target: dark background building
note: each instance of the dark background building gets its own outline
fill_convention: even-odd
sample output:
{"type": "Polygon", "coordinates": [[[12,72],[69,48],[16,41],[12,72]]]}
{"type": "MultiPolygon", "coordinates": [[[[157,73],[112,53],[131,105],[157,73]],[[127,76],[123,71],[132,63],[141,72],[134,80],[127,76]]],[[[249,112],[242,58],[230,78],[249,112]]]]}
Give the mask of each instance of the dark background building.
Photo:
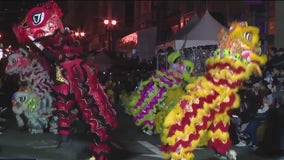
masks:
{"type": "MultiPolygon", "coordinates": [[[[187,23],[189,24],[191,13],[195,13],[200,17],[208,10],[212,16],[225,26],[231,21],[236,20],[247,20],[250,24],[258,26],[261,30],[261,37],[268,39],[272,45],[275,28],[275,12],[274,1],[251,0],[233,1],[226,0],[222,1],[201,0],[185,1],[160,0],[150,1],[92,1],[88,0],[82,1],[63,1],[57,0],[58,3],[62,9],[64,14],[63,20],[65,25],[75,30],[86,31],[86,36],[83,41],[90,43],[88,45],[90,49],[96,49],[104,46],[106,41],[106,27],[103,22],[104,19],[116,19],[118,23],[111,28],[112,34],[112,43],[124,36],[138,30],[153,26],[157,26],[158,30],[157,37],[157,44],[167,41],[170,37],[187,23]]],[[[46,2],[42,0],[35,0],[31,1],[25,0],[20,0],[6,1],[2,0],[0,3],[0,31],[2,35],[1,40],[5,47],[9,44],[15,45],[17,44],[11,28],[13,23],[19,23],[24,17],[28,10],[35,6],[38,2],[46,2]]]]}

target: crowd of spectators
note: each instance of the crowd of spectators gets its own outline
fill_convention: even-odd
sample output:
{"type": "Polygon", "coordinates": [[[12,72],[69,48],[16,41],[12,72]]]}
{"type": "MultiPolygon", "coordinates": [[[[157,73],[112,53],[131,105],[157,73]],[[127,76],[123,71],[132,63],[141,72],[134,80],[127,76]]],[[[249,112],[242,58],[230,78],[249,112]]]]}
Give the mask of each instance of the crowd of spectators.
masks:
{"type": "Polygon", "coordinates": [[[124,58],[117,60],[117,63],[114,63],[111,68],[110,67],[107,71],[101,72],[99,74],[99,78],[102,84],[105,86],[106,90],[111,90],[112,93],[114,97],[113,98],[113,102],[116,106],[120,104],[119,97],[122,92],[130,93],[135,90],[138,85],[139,85],[141,81],[148,79],[155,70],[156,68],[156,60],[149,60],[139,61],[139,59],[122,59],[124,58]]]}
{"type": "Polygon", "coordinates": [[[232,143],[238,147],[250,147],[258,154],[265,156],[277,156],[283,154],[284,146],[284,81],[284,49],[270,48],[268,55],[268,63],[262,68],[263,74],[262,76],[252,76],[249,80],[245,82],[239,93],[241,100],[240,107],[232,111],[231,116],[231,128],[230,132],[232,143]]]}

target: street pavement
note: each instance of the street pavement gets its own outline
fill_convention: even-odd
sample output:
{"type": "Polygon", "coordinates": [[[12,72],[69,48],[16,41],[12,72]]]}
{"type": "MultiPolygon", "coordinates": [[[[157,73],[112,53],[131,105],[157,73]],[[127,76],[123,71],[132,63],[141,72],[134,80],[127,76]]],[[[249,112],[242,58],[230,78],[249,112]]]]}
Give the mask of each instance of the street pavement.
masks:
{"type": "MultiPolygon", "coordinates": [[[[18,158],[17,160],[27,158],[24,160],[83,160],[82,157],[86,157],[88,148],[90,141],[88,133],[84,128],[83,124],[79,122],[77,125],[79,129],[72,134],[72,140],[69,146],[62,148],[56,148],[56,144],[58,136],[51,133],[46,132],[42,134],[31,135],[25,130],[17,128],[15,120],[11,113],[7,113],[4,117],[8,120],[4,124],[8,130],[2,135],[0,135],[0,160],[18,158]]],[[[160,141],[158,135],[148,135],[142,132],[134,123],[131,117],[125,114],[120,107],[118,114],[118,128],[113,132],[111,144],[112,148],[111,155],[111,160],[162,160],[163,158],[159,149],[160,141]]],[[[253,150],[247,147],[237,148],[233,146],[232,148],[238,152],[238,160],[280,160],[280,157],[270,158],[261,157],[255,154],[253,150]]],[[[208,148],[200,148],[195,151],[195,160],[214,160],[213,156],[214,152],[208,148]]]]}

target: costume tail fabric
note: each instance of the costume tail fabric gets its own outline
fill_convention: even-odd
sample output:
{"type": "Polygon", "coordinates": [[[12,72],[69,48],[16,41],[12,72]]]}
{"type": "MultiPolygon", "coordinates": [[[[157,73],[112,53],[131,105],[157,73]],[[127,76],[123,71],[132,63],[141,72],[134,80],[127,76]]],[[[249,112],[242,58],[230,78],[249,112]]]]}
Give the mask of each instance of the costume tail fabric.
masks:
{"type": "Polygon", "coordinates": [[[204,140],[208,141],[207,145],[213,149],[218,155],[223,156],[227,159],[232,160],[236,160],[236,153],[230,150],[231,143],[228,130],[230,123],[230,118],[227,112],[233,108],[238,108],[240,99],[237,92],[243,81],[247,79],[254,73],[261,74],[260,68],[267,60],[266,56],[258,55],[259,45],[258,28],[249,25],[245,22],[234,22],[228,31],[221,30],[219,46],[214,56],[206,60],[206,66],[207,70],[204,76],[200,76],[196,81],[186,86],[186,93],[174,107],[169,112],[165,117],[161,127],[161,149],[167,159],[176,160],[194,160],[194,151],[199,144],[204,140]]]}
{"type": "Polygon", "coordinates": [[[206,86],[208,89],[208,84],[204,86],[202,85],[204,80],[205,79],[201,78],[197,80],[196,84],[201,84],[198,88],[201,88],[197,91],[197,86],[191,85],[191,84],[187,86],[187,95],[183,97],[179,103],[171,110],[164,120],[163,129],[161,133],[161,139],[163,143],[161,149],[165,154],[166,157],[170,157],[173,159],[194,159],[193,151],[199,144],[203,136],[208,137],[204,139],[211,139],[207,145],[214,147],[219,153],[225,153],[229,148],[231,144],[229,137],[228,130],[230,117],[220,113],[227,112],[230,108],[238,105],[238,101],[236,101],[237,96],[233,94],[227,97],[228,101],[221,103],[215,108],[219,99],[220,98],[225,98],[217,92],[213,90],[206,95],[206,86]],[[193,90],[196,92],[189,92],[193,90]]]}
{"type": "Polygon", "coordinates": [[[165,100],[165,96],[169,88],[175,87],[181,83],[182,79],[177,76],[174,72],[170,72],[165,70],[161,71],[156,71],[148,80],[143,82],[140,86],[141,91],[137,91],[140,93],[140,97],[139,97],[137,102],[133,108],[133,114],[136,125],[141,126],[144,132],[151,134],[154,130],[154,125],[155,117],[158,112],[163,109],[163,104],[161,103],[165,100]]]}
{"type": "Polygon", "coordinates": [[[195,79],[191,77],[191,73],[193,69],[193,64],[191,61],[179,59],[181,54],[177,52],[174,52],[169,55],[168,62],[172,65],[170,69],[166,70],[167,69],[157,70],[155,71],[148,80],[143,81],[139,86],[137,91],[131,95],[139,94],[133,97],[136,103],[132,107],[130,110],[128,105],[127,107],[127,111],[131,111],[131,115],[133,115],[136,125],[141,127],[144,132],[151,135],[155,131],[159,132],[160,126],[155,126],[155,124],[159,124],[161,122],[154,122],[156,121],[160,121],[162,113],[160,115],[159,112],[167,112],[163,110],[168,110],[169,107],[164,105],[167,97],[167,93],[171,90],[178,88],[182,88],[183,81],[189,81],[195,79]],[[157,119],[156,117],[159,113],[159,117],[157,119]]]}
{"type": "MultiPolygon", "coordinates": [[[[108,154],[110,150],[109,147],[109,135],[111,130],[117,127],[116,116],[116,112],[104,91],[104,87],[99,83],[94,70],[94,66],[90,65],[86,61],[79,59],[74,60],[66,62],[61,65],[64,72],[69,76],[62,78],[68,80],[56,86],[55,90],[60,91],[60,88],[69,88],[71,91],[71,93],[66,93],[65,97],[57,97],[63,101],[57,104],[60,111],[59,114],[59,134],[67,136],[70,134],[70,125],[74,117],[72,114],[67,113],[74,107],[75,101],[79,108],[82,114],[82,117],[85,122],[90,125],[90,131],[93,139],[93,143],[91,146],[91,150],[96,157],[105,156],[104,154],[108,154]]],[[[61,93],[62,96],[65,93],[61,93]]]]}
{"type": "Polygon", "coordinates": [[[166,116],[174,106],[176,104],[177,104],[180,99],[185,93],[185,92],[181,85],[180,87],[174,88],[169,89],[167,93],[166,94],[165,99],[163,103],[162,109],[159,111],[155,117],[155,132],[158,134],[160,134],[163,127],[164,119],[166,116]]]}
{"type": "Polygon", "coordinates": [[[70,134],[70,125],[74,119],[78,117],[78,113],[82,114],[82,119],[89,125],[92,138],[92,143],[90,147],[93,156],[97,160],[107,160],[110,151],[109,142],[110,134],[113,129],[117,127],[116,118],[116,112],[114,108],[111,104],[106,93],[105,94],[104,88],[99,82],[97,75],[97,69],[95,65],[81,58],[82,48],[76,39],[72,35],[69,30],[64,27],[61,20],[63,13],[55,1],[48,1],[38,5],[30,10],[27,14],[21,25],[15,25],[13,29],[19,42],[25,44],[23,45],[31,44],[35,46],[41,51],[40,53],[56,67],[56,80],[53,89],[56,94],[56,99],[53,106],[58,109],[58,127],[60,138],[59,146],[63,146],[64,142],[67,141],[70,134]],[[79,113],[73,112],[74,108],[79,108],[79,113]]]}
{"type": "Polygon", "coordinates": [[[24,114],[27,119],[28,124],[27,125],[29,131],[33,134],[39,133],[43,133],[43,129],[49,128],[49,131],[57,135],[57,122],[52,121],[57,118],[56,115],[53,115],[54,111],[54,108],[52,108],[53,99],[52,94],[52,88],[53,82],[49,75],[49,71],[43,66],[38,57],[32,59],[31,53],[22,48],[18,50],[14,51],[9,54],[8,62],[5,68],[5,73],[11,75],[19,75],[19,81],[25,85],[22,85],[12,98],[12,102],[15,107],[13,107],[13,111],[14,111],[19,124],[22,128],[22,123],[24,122],[21,118],[20,114],[24,114]],[[30,111],[26,108],[33,108],[33,111],[30,111]]]}

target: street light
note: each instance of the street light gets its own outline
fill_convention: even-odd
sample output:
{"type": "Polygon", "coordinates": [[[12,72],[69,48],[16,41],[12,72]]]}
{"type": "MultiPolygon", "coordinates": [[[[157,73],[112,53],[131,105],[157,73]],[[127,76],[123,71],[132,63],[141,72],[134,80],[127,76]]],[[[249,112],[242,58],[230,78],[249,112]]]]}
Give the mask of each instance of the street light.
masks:
{"type": "Polygon", "coordinates": [[[106,42],[107,50],[110,51],[113,49],[113,29],[117,24],[117,20],[113,19],[104,19],[105,30],[106,42]]]}
{"type": "Polygon", "coordinates": [[[86,33],[82,31],[78,32],[80,31],[76,31],[75,33],[74,31],[74,36],[77,38],[81,38],[85,37],[86,33]]]}
{"type": "Polygon", "coordinates": [[[111,25],[109,26],[114,26],[118,23],[117,22],[114,18],[113,20],[105,19],[104,22],[105,25],[107,26],[111,25]],[[111,23],[110,24],[110,22],[111,22],[111,23]]]}

